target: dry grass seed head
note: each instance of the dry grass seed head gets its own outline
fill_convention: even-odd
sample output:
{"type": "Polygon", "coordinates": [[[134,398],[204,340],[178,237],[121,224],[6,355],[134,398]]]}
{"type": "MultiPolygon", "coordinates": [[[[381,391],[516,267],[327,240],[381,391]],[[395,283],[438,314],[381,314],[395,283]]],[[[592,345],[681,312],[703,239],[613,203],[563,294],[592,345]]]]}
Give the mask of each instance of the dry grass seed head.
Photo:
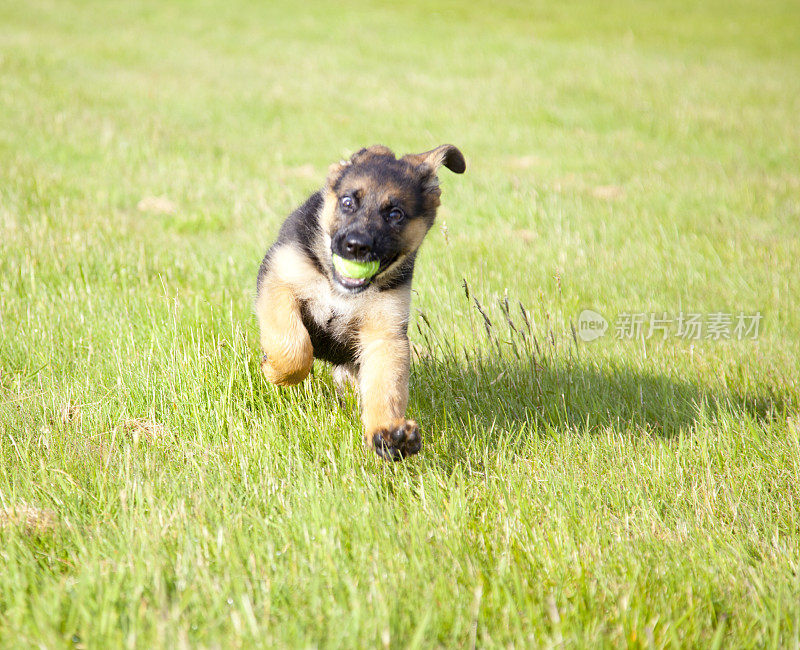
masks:
{"type": "Polygon", "coordinates": [[[155,421],[142,418],[129,418],[124,420],[121,425],[123,432],[135,438],[142,439],[149,443],[153,443],[163,439],[166,433],[166,429],[164,425],[155,421]]]}
{"type": "Polygon", "coordinates": [[[24,528],[28,534],[36,534],[41,535],[53,532],[57,524],[57,518],[53,510],[37,508],[24,503],[4,507],[0,512],[0,529],[6,528],[19,527],[24,528]]]}

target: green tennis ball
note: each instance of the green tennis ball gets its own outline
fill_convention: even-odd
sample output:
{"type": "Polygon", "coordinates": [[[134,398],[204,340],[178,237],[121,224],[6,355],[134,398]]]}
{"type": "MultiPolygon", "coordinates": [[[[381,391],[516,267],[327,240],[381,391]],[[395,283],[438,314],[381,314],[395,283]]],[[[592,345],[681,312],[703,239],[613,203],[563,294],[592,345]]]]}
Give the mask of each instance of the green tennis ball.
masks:
{"type": "Polygon", "coordinates": [[[359,262],[345,259],[334,254],[332,257],[334,268],[342,275],[352,279],[366,279],[372,277],[377,273],[379,266],[379,261],[363,262],[359,262]]]}

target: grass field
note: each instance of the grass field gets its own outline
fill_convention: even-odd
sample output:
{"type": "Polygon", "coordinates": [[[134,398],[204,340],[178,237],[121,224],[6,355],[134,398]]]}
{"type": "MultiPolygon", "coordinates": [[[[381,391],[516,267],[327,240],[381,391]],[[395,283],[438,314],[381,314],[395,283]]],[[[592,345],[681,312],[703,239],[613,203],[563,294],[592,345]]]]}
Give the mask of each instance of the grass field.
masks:
{"type": "Polygon", "coordinates": [[[586,2],[401,3],[87,2],[28,1],[0,3],[0,647],[33,647],[743,647],[798,648],[800,639],[800,8],[796,1],[586,2]],[[464,177],[441,172],[444,205],[418,260],[410,335],[414,344],[410,412],[425,430],[422,454],[404,463],[387,464],[363,450],[356,400],[338,408],[329,370],[319,363],[309,382],[278,390],[261,378],[252,303],[257,265],[285,215],[322,184],[329,163],[377,141],[409,153],[452,141],[468,156],[464,177]],[[690,340],[674,331],[617,338],[625,313],[664,315],[761,314],[758,336],[690,340]],[[584,343],[578,318],[583,309],[596,310],[610,323],[605,337],[584,343]]]}

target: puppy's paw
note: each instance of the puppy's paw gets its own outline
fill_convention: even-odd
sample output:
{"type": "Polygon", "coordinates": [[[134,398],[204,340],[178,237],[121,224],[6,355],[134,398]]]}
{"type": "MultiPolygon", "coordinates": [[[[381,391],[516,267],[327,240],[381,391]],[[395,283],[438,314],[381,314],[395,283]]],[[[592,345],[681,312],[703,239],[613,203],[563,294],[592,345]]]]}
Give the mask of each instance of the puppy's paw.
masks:
{"type": "Polygon", "coordinates": [[[307,377],[311,369],[311,363],[305,366],[297,367],[289,367],[281,369],[276,368],[274,363],[269,359],[267,354],[264,354],[261,361],[260,366],[263,374],[269,382],[279,386],[290,386],[301,382],[307,377]]]}
{"type": "Polygon", "coordinates": [[[260,368],[266,379],[272,383],[276,383],[275,380],[277,377],[275,372],[271,365],[267,354],[263,354],[260,364],[260,368]]]}
{"type": "Polygon", "coordinates": [[[397,461],[418,453],[421,448],[421,437],[419,425],[413,420],[398,419],[376,429],[369,434],[373,448],[380,457],[387,460],[397,461]]]}

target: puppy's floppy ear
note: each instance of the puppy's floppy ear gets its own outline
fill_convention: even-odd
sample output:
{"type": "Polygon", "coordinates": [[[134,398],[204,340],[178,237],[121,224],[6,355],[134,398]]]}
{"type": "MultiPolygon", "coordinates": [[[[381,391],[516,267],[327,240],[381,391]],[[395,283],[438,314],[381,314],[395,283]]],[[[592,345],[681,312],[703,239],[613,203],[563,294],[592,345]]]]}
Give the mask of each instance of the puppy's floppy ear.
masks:
{"type": "Polygon", "coordinates": [[[453,145],[447,144],[439,146],[432,150],[418,154],[408,154],[402,158],[415,166],[424,164],[429,166],[435,174],[439,167],[443,165],[447,168],[455,173],[462,174],[466,169],[466,164],[464,156],[458,148],[453,145]]]}

